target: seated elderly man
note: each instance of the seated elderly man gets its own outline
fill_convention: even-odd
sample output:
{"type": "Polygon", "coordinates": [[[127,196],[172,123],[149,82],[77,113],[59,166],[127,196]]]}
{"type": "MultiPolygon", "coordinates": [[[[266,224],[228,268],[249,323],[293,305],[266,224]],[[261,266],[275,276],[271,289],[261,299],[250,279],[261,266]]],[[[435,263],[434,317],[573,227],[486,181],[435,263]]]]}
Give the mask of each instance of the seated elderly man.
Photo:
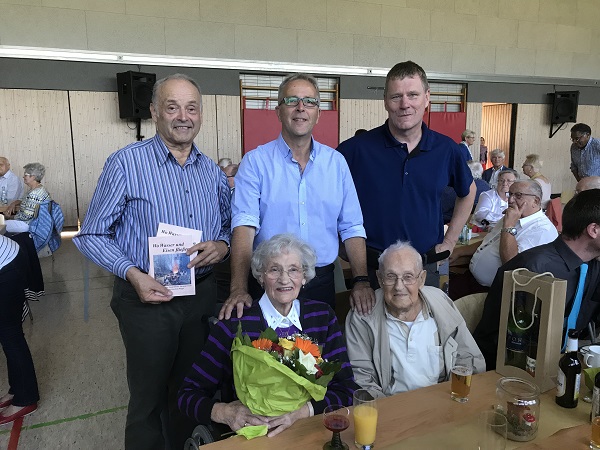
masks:
{"type": "Polygon", "coordinates": [[[376,291],[376,303],[371,315],[361,315],[352,310],[346,319],[347,349],[356,382],[377,397],[386,396],[431,385],[447,380],[451,369],[452,353],[456,351],[470,352],[474,357],[474,373],[485,372],[485,362],[460,313],[441,289],[424,285],[425,275],[420,254],[408,243],[399,241],[386,249],[379,258],[378,280],[382,287],[376,291]]]}
{"type": "Polygon", "coordinates": [[[556,228],[541,209],[542,188],[535,180],[524,180],[513,183],[510,187],[508,194],[508,206],[501,221],[500,220],[483,241],[465,246],[456,246],[450,258],[451,263],[461,257],[472,255],[468,271],[460,277],[453,277],[450,281],[450,298],[456,299],[474,292],[487,292],[488,288],[492,283],[498,268],[524,250],[553,241],[558,235],[556,228]]]}

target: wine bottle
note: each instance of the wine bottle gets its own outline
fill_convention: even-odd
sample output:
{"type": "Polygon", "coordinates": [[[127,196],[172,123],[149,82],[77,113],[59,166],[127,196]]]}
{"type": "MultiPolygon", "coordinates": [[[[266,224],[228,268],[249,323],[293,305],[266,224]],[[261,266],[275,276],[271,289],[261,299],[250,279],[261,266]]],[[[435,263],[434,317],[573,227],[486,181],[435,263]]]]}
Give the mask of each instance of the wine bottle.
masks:
{"type": "Polygon", "coordinates": [[[537,359],[537,353],[539,334],[540,316],[540,312],[536,311],[533,315],[533,324],[529,332],[529,339],[527,355],[526,362],[526,370],[531,376],[535,376],[536,367],[537,359]]]}
{"type": "Polygon", "coordinates": [[[512,311],[509,311],[509,318],[507,328],[507,336],[506,343],[507,349],[506,364],[526,370],[528,343],[528,330],[524,329],[530,326],[531,316],[526,312],[523,297],[519,296],[515,300],[515,304],[514,321],[512,311]]]}
{"type": "Polygon", "coordinates": [[[567,408],[573,408],[577,407],[579,394],[580,382],[582,367],[577,356],[578,346],[578,332],[575,330],[569,330],[566,351],[559,361],[559,365],[557,385],[556,403],[560,406],[567,408]]]}

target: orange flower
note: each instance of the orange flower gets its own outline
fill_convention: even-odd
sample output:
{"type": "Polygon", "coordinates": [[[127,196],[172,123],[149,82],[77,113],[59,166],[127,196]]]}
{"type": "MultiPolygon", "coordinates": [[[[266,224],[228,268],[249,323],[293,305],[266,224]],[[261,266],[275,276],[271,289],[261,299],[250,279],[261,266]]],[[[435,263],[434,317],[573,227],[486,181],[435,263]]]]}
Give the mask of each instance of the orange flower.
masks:
{"type": "Polygon", "coordinates": [[[264,338],[260,339],[258,339],[251,342],[254,348],[261,350],[267,351],[271,350],[271,348],[273,343],[271,340],[264,338]]]}
{"type": "Polygon", "coordinates": [[[318,346],[309,340],[305,340],[299,337],[296,337],[295,342],[295,346],[306,354],[310,353],[313,357],[318,358],[321,356],[318,346]]]}

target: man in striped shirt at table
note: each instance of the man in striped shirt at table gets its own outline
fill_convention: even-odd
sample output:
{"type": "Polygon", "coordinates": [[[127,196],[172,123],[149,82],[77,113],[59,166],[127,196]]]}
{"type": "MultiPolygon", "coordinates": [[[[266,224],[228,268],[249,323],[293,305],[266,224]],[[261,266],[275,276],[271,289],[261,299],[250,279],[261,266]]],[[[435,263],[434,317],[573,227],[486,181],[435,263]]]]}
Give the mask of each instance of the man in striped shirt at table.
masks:
{"type": "Polygon", "coordinates": [[[226,258],[229,251],[230,227],[230,192],[226,176],[213,161],[199,151],[193,141],[199,132],[202,121],[202,102],[200,89],[194,80],[184,75],[176,74],[157,81],[153,91],[151,110],[157,133],[153,138],[130,145],[112,154],[106,162],[81,230],[74,240],[80,251],[97,264],[116,275],[111,306],[118,320],[126,351],[128,384],[130,395],[125,433],[125,449],[136,449],[181,449],[185,440],[192,432],[194,424],[178,412],[176,402],[177,391],[195,356],[199,354],[208,334],[207,317],[214,313],[216,294],[212,265],[226,258]],[[196,266],[196,295],[173,297],[172,292],[148,275],[149,265],[148,237],[155,236],[160,222],[202,231],[202,242],[189,249],[187,253],[199,252],[189,264],[196,266]]]}

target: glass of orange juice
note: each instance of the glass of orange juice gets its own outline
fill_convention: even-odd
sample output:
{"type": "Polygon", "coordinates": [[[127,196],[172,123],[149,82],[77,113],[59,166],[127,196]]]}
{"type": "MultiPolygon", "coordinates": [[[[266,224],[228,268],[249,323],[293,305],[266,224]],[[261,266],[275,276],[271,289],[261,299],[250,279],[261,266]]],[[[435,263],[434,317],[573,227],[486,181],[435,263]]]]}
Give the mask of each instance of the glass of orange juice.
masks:
{"type": "Polygon", "coordinates": [[[378,413],[377,404],[374,397],[365,389],[359,389],[354,392],[353,403],[353,409],[355,436],[355,443],[357,447],[366,450],[370,450],[374,444],[376,433],[378,413]]]}

